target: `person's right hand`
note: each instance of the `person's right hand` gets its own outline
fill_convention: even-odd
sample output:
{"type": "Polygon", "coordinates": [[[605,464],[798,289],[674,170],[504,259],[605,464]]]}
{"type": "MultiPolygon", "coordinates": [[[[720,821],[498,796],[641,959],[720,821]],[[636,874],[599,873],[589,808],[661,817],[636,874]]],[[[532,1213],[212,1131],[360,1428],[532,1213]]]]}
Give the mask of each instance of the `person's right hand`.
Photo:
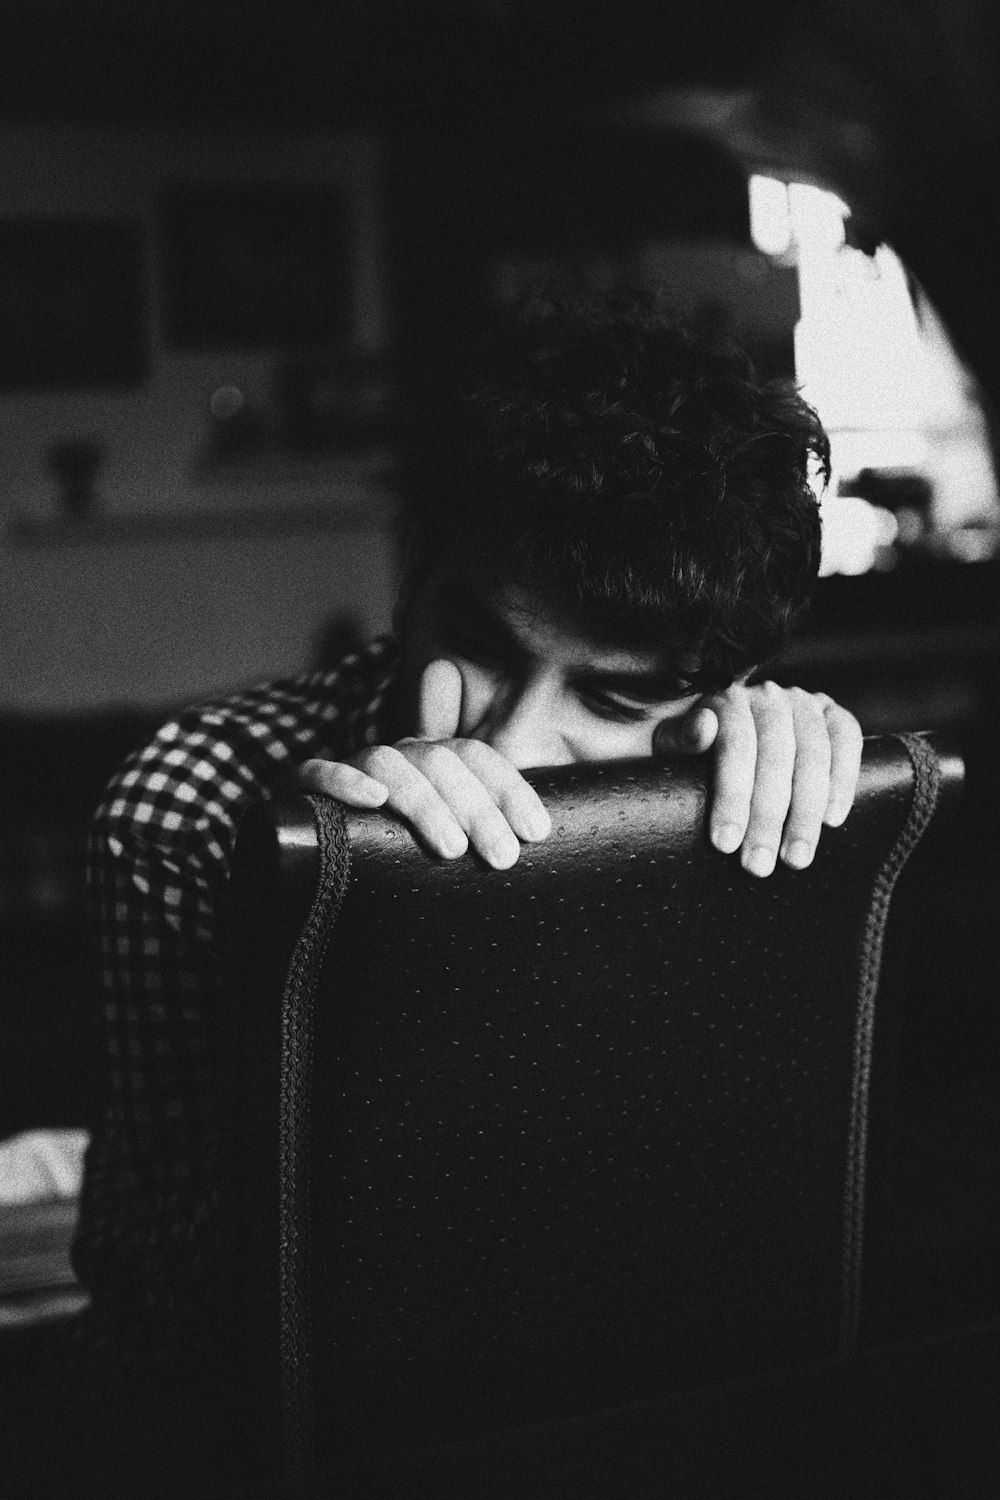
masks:
{"type": "Polygon", "coordinates": [[[355,808],[386,807],[401,816],[432,851],[446,858],[457,858],[470,846],[494,868],[508,868],[517,861],[521,841],[534,842],[545,838],[551,830],[551,819],[537,793],[510,762],[486,743],[455,737],[461,720],[462,676],[453,662],[441,658],[428,664],[421,678],[417,734],[390,745],[368,747],[345,762],[314,759],[303,763],[298,780],[304,790],[332,797],[355,808]]]}

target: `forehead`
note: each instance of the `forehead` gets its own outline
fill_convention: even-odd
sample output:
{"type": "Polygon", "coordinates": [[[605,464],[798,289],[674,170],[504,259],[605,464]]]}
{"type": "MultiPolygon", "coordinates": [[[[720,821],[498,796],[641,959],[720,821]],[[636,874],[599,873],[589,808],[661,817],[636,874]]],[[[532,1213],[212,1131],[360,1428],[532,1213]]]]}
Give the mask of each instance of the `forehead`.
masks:
{"type": "Polygon", "coordinates": [[[528,587],[510,582],[488,588],[454,575],[444,575],[436,589],[438,609],[447,618],[506,639],[527,655],[565,666],[582,667],[609,673],[661,673],[667,666],[663,653],[652,650],[640,650],[590,632],[565,608],[528,587]]]}

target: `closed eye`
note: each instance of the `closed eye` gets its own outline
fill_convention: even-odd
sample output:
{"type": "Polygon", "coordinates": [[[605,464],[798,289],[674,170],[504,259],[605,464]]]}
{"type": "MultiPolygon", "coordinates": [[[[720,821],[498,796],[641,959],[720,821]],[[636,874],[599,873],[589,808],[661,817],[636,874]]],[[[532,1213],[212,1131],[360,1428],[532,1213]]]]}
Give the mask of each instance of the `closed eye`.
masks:
{"type": "Polygon", "coordinates": [[[590,712],[603,719],[614,722],[627,723],[640,722],[648,716],[648,708],[632,703],[625,702],[615,697],[596,690],[580,689],[579,694],[580,700],[590,712]]]}

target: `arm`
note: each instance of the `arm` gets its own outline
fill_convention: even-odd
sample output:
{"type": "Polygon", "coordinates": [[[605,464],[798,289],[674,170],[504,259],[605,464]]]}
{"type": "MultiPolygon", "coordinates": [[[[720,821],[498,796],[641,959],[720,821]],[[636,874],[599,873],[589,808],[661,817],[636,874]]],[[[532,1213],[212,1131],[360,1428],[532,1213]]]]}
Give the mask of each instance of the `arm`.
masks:
{"type": "MultiPolygon", "coordinates": [[[[824,697],[766,683],[758,688],[735,685],[724,693],[699,699],[684,717],[660,724],[652,737],[653,752],[704,753],[714,749],[716,776],[710,819],[711,840],[722,853],[742,849],[741,862],[751,875],[769,875],[780,858],[795,869],[810,863],[824,822],[832,826],[844,820],[852,805],[860,763],[861,731],[853,717],[824,697]]],[[[447,859],[460,856],[470,845],[495,868],[507,868],[517,860],[521,841],[544,839],[551,825],[540,799],[516,769],[486,743],[456,737],[461,707],[461,677],[452,663],[438,659],[426,669],[421,686],[418,734],[388,746],[374,747],[346,763],[311,759],[301,769],[302,786],[356,807],[386,806],[407,820],[432,851],[447,859]]]]}
{"type": "MultiPolygon", "coordinates": [[[[97,951],[105,1036],[105,1105],[89,1153],[76,1250],[77,1266],[98,1310],[127,1309],[127,1319],[142,1315],[176,1325],[178,1310],[195,1301],[214,1268],[218,1252],[221,1136],[214,1027],[218,977],[213,932],[234,829],[232,809],[207,795],[218,770],[210,750],[184,754],[175,735],[161,734],[119,773],[93,823],[87,884],[97,951]]],[[[248,794],[248,777],[236,775],[231,760],[226,767],[231,804],[248,794]]]]}

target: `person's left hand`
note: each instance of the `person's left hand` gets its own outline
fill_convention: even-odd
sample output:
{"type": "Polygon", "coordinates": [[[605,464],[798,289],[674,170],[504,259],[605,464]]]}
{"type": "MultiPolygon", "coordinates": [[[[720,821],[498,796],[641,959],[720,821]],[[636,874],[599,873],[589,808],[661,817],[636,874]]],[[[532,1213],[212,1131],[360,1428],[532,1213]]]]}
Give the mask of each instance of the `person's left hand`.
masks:
{"type": "Polygon", "coordinates": [[[741,849],[741,865],[753,875],[769,876],[779,859],[798,870],[811,864],[823,825],[842,825],[853,805],[861,759],[862,735],[857,719],[826,696],[767,682],[751,687],[736,684],[724,693],[702,696],[682,720],[661,722],[654,736],[654,753],[700,754],[715,748],[715,781],[710,816],[710,838],[715,847],[726,854],[741,849]]]}

